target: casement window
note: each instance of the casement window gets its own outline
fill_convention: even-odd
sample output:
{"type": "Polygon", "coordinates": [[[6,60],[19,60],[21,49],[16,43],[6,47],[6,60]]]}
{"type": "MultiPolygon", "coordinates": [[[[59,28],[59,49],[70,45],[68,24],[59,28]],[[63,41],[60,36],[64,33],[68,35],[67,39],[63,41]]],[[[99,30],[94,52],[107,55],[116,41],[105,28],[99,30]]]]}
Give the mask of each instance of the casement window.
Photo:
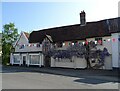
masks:
{"type": "Polygon", "coordinates": [[[102,38],[103,37],[97,37],[96,39],[95,37],[95,42],[96,40],[98,45],[102,45],[102,41],[103,43],[102,38]]]}

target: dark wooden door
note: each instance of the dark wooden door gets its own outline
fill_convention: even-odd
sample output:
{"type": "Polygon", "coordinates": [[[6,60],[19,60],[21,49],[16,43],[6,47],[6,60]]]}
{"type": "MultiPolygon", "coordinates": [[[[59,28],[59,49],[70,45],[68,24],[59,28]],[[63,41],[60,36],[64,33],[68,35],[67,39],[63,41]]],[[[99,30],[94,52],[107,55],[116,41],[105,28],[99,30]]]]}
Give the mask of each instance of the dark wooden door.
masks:
{"type": "Polygon", "coordinates": [[[26,65],[26,56],[23,56],[23,65],[26,65]]]}
{"type": "Polygon", "coordinates": [[[51,59],[49,56],[45,56],[44,62],[45,60],[45,67],[50,67],[50,63],[51,59]]]}

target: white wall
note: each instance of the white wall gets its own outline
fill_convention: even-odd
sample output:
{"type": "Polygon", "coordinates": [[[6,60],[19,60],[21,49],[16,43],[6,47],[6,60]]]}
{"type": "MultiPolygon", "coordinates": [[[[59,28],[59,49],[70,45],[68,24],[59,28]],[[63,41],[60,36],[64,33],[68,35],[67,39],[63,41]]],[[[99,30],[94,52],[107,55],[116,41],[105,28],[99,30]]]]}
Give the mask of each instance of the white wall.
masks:
{"type": "Polygon", "coordinates": [[[109,53],[112,54],[112,41],[111,37],[103,37],[103,48],[106,47],[107,48],[109,53]],[[109,39],[110,39],[110,40],[109,41],[109,39]],[[105,40],[107,41],[104,41],[105,40]]]}
{"type": "MultiPolygon", "coordinates": [[[[85,59],[79,58],[74,58],[75,62],[70,62],[66,61],[69,59],[63,59],[60,61],[55,61],[52,57],[51,60],[51,67],[59,67],[74,68],[85,68],[86,66],[84,65],[86,65],[85,61],[86,63],[85,59]]],[[[104,50],[102,49],[106,47],[107,48],[109,53],[112,54],[112,40],[111,36],[106,36],[108,37],[102,37],[103,43],[102,41],[102,45],[97,45],[97,49],[99,49],[104,50]],[[105,40],[107,41],[104,41],[105,40]]],[[[110,57],[106,57],[105,60],[105,69],[112,69],[112,56],[108,56],[110,57]]],[[[95,41],[95,38],[88,38],[87,41],[95,41]]],[[[65,49],[69,46],[64,46],[61,48],[56,48],[58,49],[62,49],[60,50],[65,49]]],[[[93,63],[90,65],[95,65],[93,63]]],[[[82,42],[84,41],[80,41],[78,42],[82,42]]]]}
{"type": "Polygon", "coordinates": [[[112,55],[105,57],[104,66],[105,69],[111,70],[112,68],[112,55]]]}
{"type": "Polygon", "coordinates": [[[119,43],[118,39],[120,35],[120,33],[113,33],[112,35],[112,39],[115,39],[115,41],[112,41],[112,65],[114,68],[118,68],[119,67],[120,59],[120,50],[119,45],[120,47],[120,41],[119,43]]]}
{"type": "MultiPolygon", "coordinates": [[[[62,47],[56,47],[56,50],[65,50],[70,46],[69,43],[71,43],[71,41],[67,41],[68,44],[67,45],[63,45],[62,47]]],[[[78,40],[78,42],[82,42],[81,43],[85,41],[83,40],[78,40]]]]}
{"type": "MultiPolygon", "coordinates": [[[[112,54],[112,45],[111,36],[106,36],[108,37],[102,37],[103,43],[102,45],[97,45],[97,49],[99,49],[103,50],[104,46],[105,47],[107,48],[109,53],[112,54]],[[110,41],[107,40],[110,39],[110,41]],[[105,40],[107,41],[104,41],[105,40]]],[[[87,41],[95,41],[95,38],[88,38],[87,41]]]]}
{"type": "MultiPolygon", "coordinates": [[[[25,52],[38,51],[42,51],[42,45],[41,47],[31,46],[33,47],[27,46],[26,46],[22,49],[18,49],[20,48],[16,46],[15,48],[15,52],[25,52]]],[[[18,44],[24,44],[28,45],[29,44],[28,39],[27,40],[24,34],[23,33],[19,41],[18,40],[18,44]]]]}
{"type": "MultiPolygon", "coordinates": [[[[59,62],[57,58],[56,60],[52,58],[51,59],[51,67],[57,67],[70,68],[86,68],[87,66],[86,60],[84,58],[80,58],[74,57],[73,56],[72,61],[71,63],[70,59],[59,59],[59,62]]],[[[112,60],[111,55],[105,58],[104,66],[104,69],[109,70],[113,69],[112,68],[112,60]]],[[[92,67],[96,65],[94,64],[98,64],[98,63],[97,59],[95,63],[92,63],[90,60],[91,66],[92,67]]],[[[101,69],[101,68],[100,67],[100,69],[101,69]]]]}
{"type": "MultiPolygon", "coordinates": [[[[99,49],[103,50],[104,46],[105,47],[107,48],[109,53],[112,54],[112,43],[111,36],[106,36],[108,37],[102,37],[103,43],[102,45],[97,45],[97,49],[99,49]],[[107,40],[111,39],[110,40],[110,41],[107,40]],[[104,41],[105,40],[107,41],[104,41]]],[[[70,46],[64,46],[60,48],[57,48],[57,50],[65,50],[70,46]]],[[[87,38],[87,41],[95,41],[95,38],[87,38]]],[[[83,40],[79,40],[79,42],[85,42],[83,40]]]]}
{"type": "Polygon", "coordinates": [[[80,58],[74,57],[71,62],[70,59],[60,59],[58,62],[58,59],[54,60],[56,59],[51,58],[51,67],[57,67],[70,68],[86,68],[87,67],[86,60],[84,58],[80,58]]]}
{"type": "MultiPolygon", "coordinates": [[[[120,39],[118,42],[118,47],[119,57],[118,61],[119,59],[118,65],[119,63],[119,68],[120,66],[120,39]]],[[[119,39],[120,37],[120,32],[118,35],[119,39]]]]}

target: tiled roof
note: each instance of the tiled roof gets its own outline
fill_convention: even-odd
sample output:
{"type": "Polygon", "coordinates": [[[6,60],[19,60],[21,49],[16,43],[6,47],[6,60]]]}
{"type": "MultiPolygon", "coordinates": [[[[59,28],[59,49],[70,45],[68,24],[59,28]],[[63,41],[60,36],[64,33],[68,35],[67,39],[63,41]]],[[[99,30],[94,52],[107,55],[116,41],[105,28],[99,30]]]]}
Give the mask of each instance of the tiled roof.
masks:
{"type": "Polygon", "coordinates": [[[25,32],[24,31],[25,36],[29,39],[29,33],[25,32]]]}
{"type": "Polygon", "coordinates": [[[110,33],[116,32],[120,32],[120,29],[118,25],[120,22],[120,18],[114,18],[112,19],[108,19],[95,22],[86,22],[88,23],[84,26],[82,26],[79,24],[72,25],[59,27],[46,29],[41,30],[37,31],[33,31],[30,35],[29,40],[30,43],[35,43],[39,42],[41,43],[45,37],[45,35],[50,35],[52,37],[53,41],[54,42],[67,41],[80,40],[88,38],[96,37],[109,36],[112,34],[110,33]]]}

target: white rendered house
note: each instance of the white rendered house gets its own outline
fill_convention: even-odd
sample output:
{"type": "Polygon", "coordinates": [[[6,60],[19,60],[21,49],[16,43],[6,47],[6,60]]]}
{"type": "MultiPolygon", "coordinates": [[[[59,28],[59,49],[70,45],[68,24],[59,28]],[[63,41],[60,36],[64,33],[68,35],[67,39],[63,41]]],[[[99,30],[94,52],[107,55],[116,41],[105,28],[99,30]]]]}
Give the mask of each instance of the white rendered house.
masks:
{"type": "Polygon", "coordinates": [[[13,64],[17,64],[21,66],[22,65],[28,66],[31,65],[38,65],[40,67],[44,65],[43,61],[44,57],[43,59],[42,49],[42,46],[38,43],[29,43],[28,37],[29,39],[29,34],[25,32],[22,32],[19,37],[14,46],[15,50],[15,52],[11,53],[10,60],[10,64],[15,65],[13,64]]]}
{"type": "MultiPolygon", "coordinates": [[[[68,59],[65,58],[61,59],[55,58],[57,59],[47,57],[43,55],[43,54],[45,50],[49,50],[49,48],[53,48],[56,50],[65,50],[70,46],[75,44],[76,43],[83,43],[83,45],[86,41],[88,42],[93,41],[97,43],[97,49],[101,49],[102,51],[104,48],[108,48],[107,49],[110,54],[110,56],[105,58],[104,67],[101,68],[104,69],[119,69],[120,67],[120,30],[119,23],[120,25],[120,20],[119,16],[118,18],[107,19],[99,21],[93,22],[86,22],[85,16],[85,12],[81,12],[80,17],[81,24],[70,25],[66,26],[52,28],[40,30],[38,31],[34,31],[28,36],[25,32],[21,33],[20,37],[17,41],[15,47],[15,52],[13,53],[11,53],[11,59],[10,63],[13,65],[15,64],[24,65],[28,65],[26,66],[33,65],[39,65],[41,68],[42,64],[44,66],[55,67],[74,68],[86,68],[87,65],[85,59],[83,58],[72,57],[72,61],[68,59]],[[99,43],[100,41],[100,45],[99,43]]],[[[96,64],[91,62],[91,65],[95,65],[96,64]]]]}
{"type": "MultiPolygon", "coordinates": [[[[107,49],[110,54],[110,56],[105,58],[104,69],[116,69],[120,68],[120,30],[119,23],[120,25],[120,20],[119,16],[118,18],[107,19],[94,22],[86,22],[85,16],[85,12],[81,12],[80,14],[80,18],[81,24],[70,25],[66,26],[52,28],[40,30],[38,31],[34,31],[30,34],[29,41],[31,43],[36,43],[38,42],[42,44],[43,41],[46,37],[46,35],[52,36],[51,37],[53,41],[54,47],[57,50],[66,50],[70,45],[74,45],[74,43],[85,43],[87,39],[88,43],[90,41],[99,42],[100,40],[101,44],[99,45],[97,45],[97,49],[101,49],[102,51],[104,48],[108,48],[107,49]]],[[[86,64],[84,60],[83,62],[84,59],[73,58],[73,61],[71,61],[67,59],[57,59],[51,58],[49,64],[50,62],[50,66],[53,67],[78,68],[86,68],[86,64]]],[[[94,63],[91,64],[94,65],[94,63]]]]}

